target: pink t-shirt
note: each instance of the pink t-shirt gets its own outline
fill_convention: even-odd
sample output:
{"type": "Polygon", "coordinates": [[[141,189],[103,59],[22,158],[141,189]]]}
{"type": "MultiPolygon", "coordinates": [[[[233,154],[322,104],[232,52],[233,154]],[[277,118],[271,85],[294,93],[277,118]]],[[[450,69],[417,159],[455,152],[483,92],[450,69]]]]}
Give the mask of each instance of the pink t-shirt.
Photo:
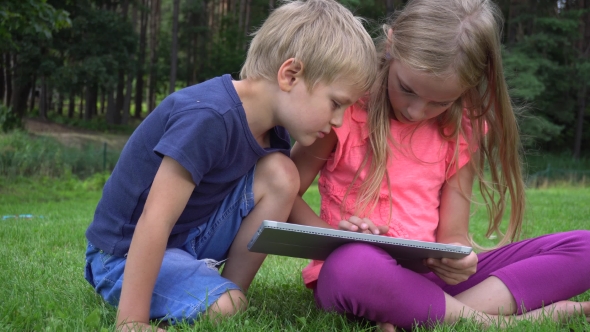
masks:
{"type": "MultiPolygon", "coordinates": [[[[392,155],[387,168],[390,179],[392,197],[391,220],[389,220],[389,193],[386,179],[382,183],[379,203],[368,217],[377,225],[389,225],[387,236],[434,242],[436,238],[435,234],[439,220],[439,210],[441,189],[446,180],[454,174],[457,168],[452,162],[455,154],[456,141],[445,140],[439,133],[439,128],[435,121],[429,121],[418,126],[390,120],[391,133],[395,143],[390,143],[392,155]]],[[[340,220],[346,219],[355,214],[355,204],[358,192],[358,185],[351,189],[344,205],[344,215],[341,215],[341,205],[351,182],[361,165],[367,150],[368,139],[367,118],[366,111],[360,105],[354,105],[346,110],[342,126],[334,129],[338,139],[336,149],[330,156],[321,171],[318,183],[321,200],[320,218],[337,229],[340,220]]],[[[303,280],[308,287],[312,287],[317,280],[323,261],[312,261],[302,272],[303,280]]],[[[469,161],[470,155],[467,142],[460,135],[458,160],[460,168],[469,161]]],[[[465,114],[462,120],[462,128],[465,135],[471,135],[471,126],[465,114]]],[[[367,177],[368,164],[361,172],[355,183],[363,183],[367,177]]]]}

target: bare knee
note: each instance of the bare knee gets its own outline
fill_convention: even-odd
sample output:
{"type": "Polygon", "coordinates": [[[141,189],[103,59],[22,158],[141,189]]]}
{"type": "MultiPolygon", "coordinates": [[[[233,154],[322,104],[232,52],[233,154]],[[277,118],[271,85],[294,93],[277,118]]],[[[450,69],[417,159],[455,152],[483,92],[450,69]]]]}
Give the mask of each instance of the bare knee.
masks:
{"type": "Polygon", "coordinates": [[[275,199],[294,199],[299,189],[299,174],[294,164],[291,159],[281,153],[272,153],[263,158],[257,163],[254,178],[254,188],[255,200],[258,201],[267,194],[271,194],[275,199]]]}
{"type": "Polygon", "coordinates": [[[211,305],[207,311],[207,315],[211,318],[216,319],[221,318],[225,316],[231,316],[243,311],[247,308],[247,300],[245,295],[239,290],[230,290],[222,295],[213,305],[211,305]]]}

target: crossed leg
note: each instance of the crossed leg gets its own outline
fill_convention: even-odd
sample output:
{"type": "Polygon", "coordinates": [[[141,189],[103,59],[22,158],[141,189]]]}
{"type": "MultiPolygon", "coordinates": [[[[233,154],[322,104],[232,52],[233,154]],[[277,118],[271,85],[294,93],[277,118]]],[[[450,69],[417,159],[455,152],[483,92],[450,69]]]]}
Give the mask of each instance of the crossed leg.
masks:
{"type": "Polygon", "coordinates": [[[573,231],[544,236],[515,243],[491,252],[481,254],[477,272],[469,280],[454,286],[448,285],[433,274],[421,275],[403,268],[385,253],[373,247],[355,244],[341,247],[326,260],[317,283],[316,300],[321,308],[360,316],[378,322],[382,330],[392,331],[395,326],[410,328],[415,324],[422,325],[434,322],[454,323],[462,317],[475,319],[485,325],[506,324],[520,320],[536,320],[550,318],[559,322],[580,313],[590,318],[590,302],[578,303],[566,300],[590,289],[590,260],[590,231],[573,231]],[[370,285],[369,289],[358,290],[358,285],[370,285]]]}

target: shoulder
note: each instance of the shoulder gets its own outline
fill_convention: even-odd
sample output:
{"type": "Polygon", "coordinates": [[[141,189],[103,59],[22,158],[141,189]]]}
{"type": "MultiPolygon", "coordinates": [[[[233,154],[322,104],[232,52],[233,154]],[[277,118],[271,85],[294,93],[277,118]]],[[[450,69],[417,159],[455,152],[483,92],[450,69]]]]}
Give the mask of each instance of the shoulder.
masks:
{"type": "Polygon", "coordinates": [[[167,108],[171,108],[177,111],[184,111],[188,109],[207,109],[218,112],[222,114],[235,107],[242,104],[231,82],[231,76],[224,75],[181,89],[171,94],[163,100],[160,106],[167,108]]]}

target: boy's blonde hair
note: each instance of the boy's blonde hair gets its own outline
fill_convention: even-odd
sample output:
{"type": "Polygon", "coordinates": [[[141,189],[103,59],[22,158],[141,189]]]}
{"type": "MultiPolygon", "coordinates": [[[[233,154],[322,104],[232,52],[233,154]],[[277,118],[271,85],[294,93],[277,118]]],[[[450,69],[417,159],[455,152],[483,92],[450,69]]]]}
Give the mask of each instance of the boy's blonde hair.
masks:
{"type": "MultiPolygon", "coordinates": [[[[395,13],[390,22],[384,26],[383,36],[378,48],[379,64],[377,79],[372,90],[368,108],[370,151],[364,161],[370,165],[369,178],[361,185],[360,210],[375,206],[379,188],[383,180],[391,181],[385,167],[391,155],[388,143],[391,139],[389,121],[393,113],[387,92],[389,68],[393,58],[410,68],[443,78],[453,74],[458,78],[466,92],[446,111],[437,118],[442,136],[456,141],[461,132],[461,118],[465,108],[474,130],[468,138],[472,150],[479,149],[469,163],[475,169],[490,218],[487,235],[498,231],[509,195],[511,206],[510,223],[500,245],[518,238],[522,224],[525,202],[520,155],[521,145],[515,116],[503,74],[500,39],[502,23],[501,10],[490,0],[410,0],[404,9],[395,13]],[[487,161],[492,182],[484,181],[484,167],[487,161]]],[[[454,159],[457,160],[458,145],[454,159]]]]}
{"type": "Polygon", "coordinates": [[[328,84],[339,78],[346,77],[351,85],[365,92],[371,87],[376,74],[376,54],[374,42],[364,28],[361,20],[340,4],[333,0],[315,0],[301,1],[288,1],[273,11],[260,28],[256,31],[249,47],[245,63],[240,73],[240,79],[265,79],[276,83],[279,68],[287,59],[294,58],[303,65],[303,77],[310,91],[319,81],[328,84]]]}

